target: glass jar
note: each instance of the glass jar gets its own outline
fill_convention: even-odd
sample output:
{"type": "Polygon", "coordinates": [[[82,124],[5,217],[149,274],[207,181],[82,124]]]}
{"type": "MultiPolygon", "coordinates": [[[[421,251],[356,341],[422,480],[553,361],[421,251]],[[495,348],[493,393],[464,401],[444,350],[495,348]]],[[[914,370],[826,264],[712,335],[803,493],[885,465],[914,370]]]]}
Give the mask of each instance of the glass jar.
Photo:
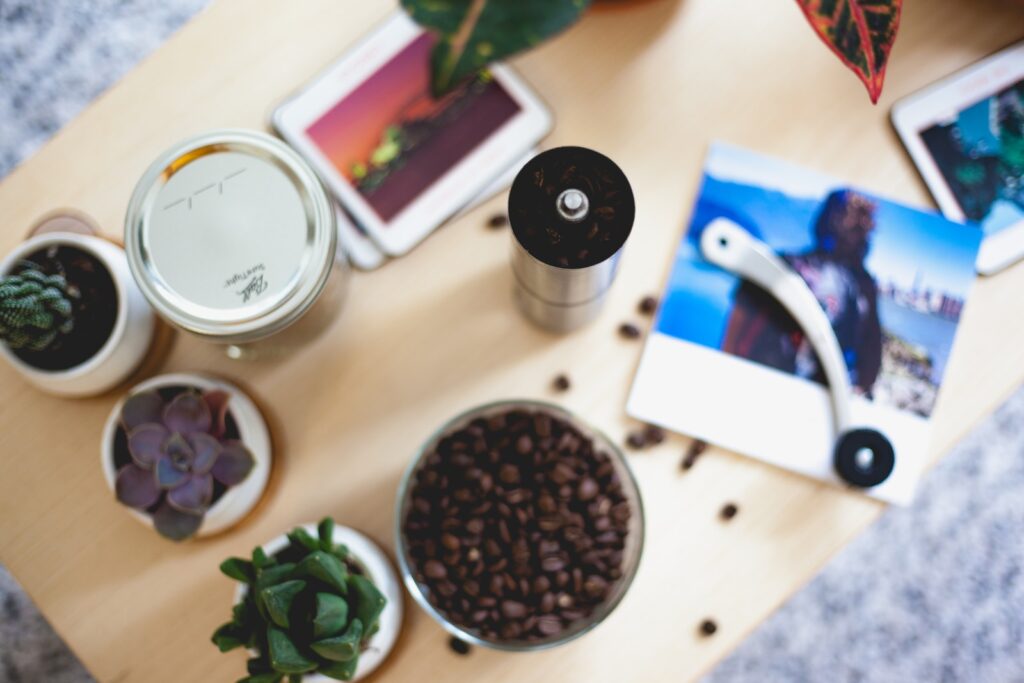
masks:
{"type": "Polygon", "coordinates": [[[253,359],[283,355],[326,330],[337,315],[346,286],[348,267],[343,253],[338,253],[336,220],[332,203],[316,174],[291,148],[272,136],[255,131],[217,130],[186,140],[162,154],[142,176],[130,200],[125,225],[125,246],[133,276],[152,307],[173,326],[222,345],[230,358],[253,359]]]}
{"type": "Polygon", "coordinates": [[[570,412],[554,404],[530,400],[505,400],[478,406],[451,419],[426,440],[404,472],[398,490],[395,513],[396,554],[403,581],[409,593],[424,611],[450,634],[467,643],[504,651],[523,652],[547,649],[568,643],[590,631],[602,622],[613,612],[627,592],[638,569],[643,548],[645,528],[644,513],[639,487],[623,454],[611,439],[570,412]],[[529,413],[543,412],[563,420],[594,444],[594,449],[607,454],[632,513],[629,520],[621,567],[622,575],[614,584],[605,601],[587,615],[556,635],[540,640],[503,640],[485,639],[469,627],[452,621],[430,601],[426,589],[417,580],[405,527],[405,520],[413,504],[413,492],[421,469],[442,440],[478,420],[508,414],[513,411],[529,413]]]}

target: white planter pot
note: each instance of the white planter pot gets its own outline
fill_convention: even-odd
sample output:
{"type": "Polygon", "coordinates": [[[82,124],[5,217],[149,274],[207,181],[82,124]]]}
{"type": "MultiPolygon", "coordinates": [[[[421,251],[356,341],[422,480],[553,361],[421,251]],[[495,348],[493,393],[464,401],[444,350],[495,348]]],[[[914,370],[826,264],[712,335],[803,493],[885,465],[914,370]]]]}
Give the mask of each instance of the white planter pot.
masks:
{"type": "MultiPolygon", "coordinates": [[[[216,534],[229,529],[248,515],[261,499],[269,480],[272,463],[272,452],[269,431],[262,415],[251,399],[235,386],[225,381],[191,373],[174,373],[154,377],[133,387],[114,407],[105,425],[101,447],[101,464],[106,482],[111,492],[115,491],[116,472],[114,462],[113,444],[118,429],[121,409],[127,397],[138,392],[172,386],[192,386],[204,391],[220,390],[229,393],[228,411],[237,425],[240,439],[252,453],[256,463],[247,478],[239,485],[229,488],[206,513],[200,527],[193,538],[199,538],[216,534]]],[[[152,528],[154,523],[148,514],[128,507],[122,506],[138,520],[152,528]]]]}
{"type": "MultiPolygon", "coordinates": [[[[392,650],[400,633],[403,619],[403,596],[397,576],[387,556],[376,543],[363,534],[348,527],[335,525],[333,539],[335,543],[344,544],[358,563],[362,566],[368,577],[385,597],[387,602],[381,614],[379,631],[368,642],[366,650],[360,653],[356,671],[351,681],[356,681],[366,677],[380,666],[392,650]]],[[[285,533],[262,546],[265,553],[270,557],[286,548],[290,541],[285,533]]],[[[334,679],[316,674],[304,674],[302,678],[303,683],[337,683],[334,679]]],[[[235,592],[234,604],[241,602],[247,593],[246,584],[239,584],[235,592]]],[[[316,538],[318,534],[317,525],[306,524],[301,527],[316,538]]],[[[259,653],[251,652],[254,657],[259,653]]]]}
{"type": "Polygon", "coordinates": [[[40,250],[53,245],[65,245],[77,248],[93,256],[104,265],[112,277],[118,296],[118,310],[114,327],[107,341],[94,356],[79,365],[63,370],[41,370],[22,361],[4,344],[0,343],[0,352],[15,369],[32,384],[49,393],[66,396],[86,396],[101,393],[124,381],[142,362],[150,347],[154,331],[155,319],[151,309],[132,278],[124,251],[113,243],[90,235],[67,233],[47,233],[34,236],[18,245],[0,264],[0,273],[7,274],[23,259],[40,250]]]}

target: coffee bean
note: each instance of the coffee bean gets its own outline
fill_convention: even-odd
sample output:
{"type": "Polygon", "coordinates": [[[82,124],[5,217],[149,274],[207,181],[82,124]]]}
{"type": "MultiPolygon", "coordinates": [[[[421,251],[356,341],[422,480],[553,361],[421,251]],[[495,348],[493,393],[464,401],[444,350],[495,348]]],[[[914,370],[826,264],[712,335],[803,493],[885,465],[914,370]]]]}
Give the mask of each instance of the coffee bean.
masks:
{"type": "Polygon", "coordinates": [[[695,463],[698,457],[704,452],[707,447],[707,443],[701,440],[694,439],[691,443],[687,450],[681,463],[681,467],[684,471],[690,469],[695,463]]]}
{"type": "Polygon", "coordinates": [[[643,432],[637,431],[628,433],[626,440],[626,445],[630,448],[636,450],[642,449],[647,445],[647,441],[643,432]]]}
{"type": "Polygon", "coordinates": [[[662,443],[665,439],[665,434],[664,430],[657,426],[653,425],[648,425],[644,430],[643,435],[647,445],[656,445],[662,443]]]}
{"type": "Polygon", "coordinates": [[[716,622],[710,619],[706,619],[701,622],[699,627],[700,633],[704,636],[710,636],[716,633],[718,629],[716,622]]]}
{"type": "Polygon", "coordinates": [[[414,475],[410,504],[403,521],[403,536],[413,573],[431,604],[454,624],[492,642],[515,640],[539,641],[555,637],[579,619],[584,619],[608,599],[616,582],[622,578],[623,551],[631,509],[609,455],[597,449],[593,441],[567,421],[549,412],[516,410],[478,420],[441,438],[414,475]]]}
{"type": "Polygon", "coordinates": [[[641,314],[650,315],[656,311],[658,303],[657,299],[652,296],[646,296],[638,303],[638,310],[641,314]]]}
{"type": "Polygon", "coordinates": [[[506,600],[501,603],[501,609],[502,613],[506,618],[513,619],[517,619],[523,617],[527,612],[526,606],[521,602],[509,600],[506,600]]]}
{"type": "Polygon", "coordinates": [[[447,575],[447,570],[443,564],[436,560],[431,560],[425,563],[423,571],[428,578],[435,579],[444,579],[447,575]]]}
{"type": "Polygon", "coordinates": [[[471,646],[464,641],[452,635],[449,640],[449,646],[452,651],[460,655],[466,655],[471,651],[471,646]]]}
{"type": "Polygon", "coordinates": [[[555,390],[560,391],[566,391],[570,388],[571,384],[569,379],[567,375],[563,374],[558,374],[555,378],[553,382],[553,386],[555,390]]]}
{"type": "Polygon", "coordinates": [[[504,228],[508,223],[508,216],[500,213],[491,216],[487,221],[487,227],[494,229],[504,228]]]}
{"type": "Polygon", "coordinates": [[[738,507],[733,503],[726,503],[721,509],[719,513],[720,518],[725,521],[731,520],[738,512],[738,507]]]}
{"type": "Polygon", "coordinates": [[[622,323],[618,329],[620,336],[627,339],[635,339],[641,337],[641,330],[636,326],[630,323],[622,323]]]}

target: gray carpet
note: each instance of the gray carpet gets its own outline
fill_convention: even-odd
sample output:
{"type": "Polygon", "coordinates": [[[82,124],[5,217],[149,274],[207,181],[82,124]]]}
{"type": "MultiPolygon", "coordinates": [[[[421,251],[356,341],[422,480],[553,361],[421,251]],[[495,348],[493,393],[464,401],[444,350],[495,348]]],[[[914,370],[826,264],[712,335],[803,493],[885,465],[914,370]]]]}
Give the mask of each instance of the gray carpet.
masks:
{"type": "MultiPolygon", "coordinates": [[[[920,681],[961,681],[975,683],[1024,683],[1024,393],[1022,389],[929,474],[913,509],[892,510],[840,555],[813,581],[765,623],[706,679],[707,683],[819,681],[889,683],[920,681]]],[[[0,178],[8,173],[86,105],[203,6],[208,0],[0,0],[0,178]]],[[[80,683],[92,680],[51,630],[7,572],[0,568],[0,683],[80,683]]]]}

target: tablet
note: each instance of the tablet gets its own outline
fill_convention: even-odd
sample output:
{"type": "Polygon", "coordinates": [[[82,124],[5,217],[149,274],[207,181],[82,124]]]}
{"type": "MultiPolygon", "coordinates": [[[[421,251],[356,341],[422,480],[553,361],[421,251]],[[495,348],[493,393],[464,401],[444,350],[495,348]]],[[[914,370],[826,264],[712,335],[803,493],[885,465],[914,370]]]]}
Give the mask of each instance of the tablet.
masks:
{"type": "Polygon", "coordinates": [[[280,135],[310,161],[351,216],[388,256],[402,255],[464,206],[533,147],[551,130],[552,116],[537,96],[507,66],[493,66],[438,100],[430,94],[429,58],[436,39],[403,14],[399,11],[296,95],[275,109],[271,122],[280,135]]]}
{"type": "Polygon", "coordinates": [[[986,234],[976,263],[979,274],[993,274],[1024,257],[1024,45],[1022,41],[896,103],[891,114],[893,124],[941,210],[949,218],[977,223],[986,234]]]}

